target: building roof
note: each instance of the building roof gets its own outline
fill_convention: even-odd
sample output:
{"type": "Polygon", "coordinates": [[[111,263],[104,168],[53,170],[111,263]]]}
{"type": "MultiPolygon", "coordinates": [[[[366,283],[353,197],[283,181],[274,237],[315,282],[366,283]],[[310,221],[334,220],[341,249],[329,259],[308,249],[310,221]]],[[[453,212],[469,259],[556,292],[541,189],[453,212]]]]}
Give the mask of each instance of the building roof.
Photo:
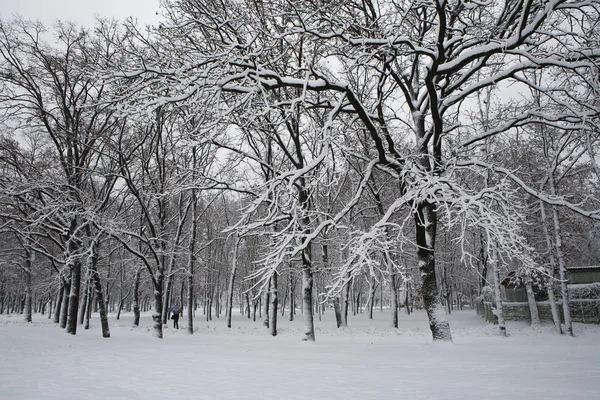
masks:
{"type": "Polygon", "coordinates": [[[600,265],[596,265],[592,266],[573,266],[567,267],[567,270],[580,270],[596,269],[600,269],[600,265]]]}

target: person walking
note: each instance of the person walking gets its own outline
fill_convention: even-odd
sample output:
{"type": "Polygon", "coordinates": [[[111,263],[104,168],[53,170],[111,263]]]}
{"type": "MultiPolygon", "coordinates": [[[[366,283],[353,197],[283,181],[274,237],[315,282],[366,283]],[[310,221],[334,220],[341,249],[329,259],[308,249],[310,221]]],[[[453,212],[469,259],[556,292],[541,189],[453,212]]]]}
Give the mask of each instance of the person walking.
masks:
{"type": "Polygon", "coordinates": [[[172,314],[171,318],[173,321],[173,328],[178,329],[179,329],[178,321],[179,321],[180,308],[178,306],[174,306],[171,310],[172,314]]]}

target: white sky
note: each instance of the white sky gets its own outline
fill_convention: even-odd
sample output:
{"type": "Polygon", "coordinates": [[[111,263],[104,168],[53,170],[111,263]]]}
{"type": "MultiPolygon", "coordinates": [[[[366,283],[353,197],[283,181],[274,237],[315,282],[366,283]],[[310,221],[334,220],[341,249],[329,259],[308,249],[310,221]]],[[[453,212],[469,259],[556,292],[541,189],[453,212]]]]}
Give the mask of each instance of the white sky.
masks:
{"type": "Polygon", "coordinates": [[[49,26],[58,19],[75,22],[88,27],[93,26],[95,19],[95,15],[124,19],[130,16],[136,17],[141,24],[155,24],[158,20],[156,13],[159,9],[158,0],[0,0],[0,18],[5,19],[11,18],[16,13],[27,19],[38,20],[49,26]]]}

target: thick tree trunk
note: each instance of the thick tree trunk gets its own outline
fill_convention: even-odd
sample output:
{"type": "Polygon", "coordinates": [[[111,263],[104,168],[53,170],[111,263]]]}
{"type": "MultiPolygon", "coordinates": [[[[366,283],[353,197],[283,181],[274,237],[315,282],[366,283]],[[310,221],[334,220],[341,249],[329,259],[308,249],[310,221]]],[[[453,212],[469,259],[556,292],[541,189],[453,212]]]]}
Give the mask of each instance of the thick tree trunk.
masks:
{"type": "Polygon", "coordinates": [[[134,275],[133,290],[133,309],[134,317],[133,326],[139,326],[140,316],[139,291],[141,272],[141,267],[136,267],[134,275]]]}
{"type": "Polygon", "coordinates": [[[302,260],[303,264],[302,269],[302,280],[303,304],[304,314],[303,312],[305,334],[303,340],[306,341],[315,341],[314,323],[312,302],[313,276],[311,262],[311,253],[310,249],[311,245],[309,244],[306,249],[302,253],[302,260]]]}
{"type": "Polygon", "coordinates": [[[350,288],[350,281],[347,281],[344,285],[342,289],[341,295],[342,299],[341,308],[341,327],[348,327],[348,315],[350,304],[349,300],[350,288]]]}
{"type": "Polygon", "coordinates": [[[62,302],[64,294],[65,288],[65,281],[61,278],[63,277],[59,277],[59,288],[57,294],[55,303],[54,318],[53,322],[56,324],[60,323],[59,322],[60,315],[62,306],[62,302]]]}
{"type": "Polygon", "coordinates": [[[495,299],[496,305],[495,314],[498,320],[500,335],[505,337],[506,335],[507,337],[505,320],[503,314],[503,308],[501,295],[500,284],[499,270],[498,266],[500,261],[498,256],[496,255],[492,261],[493,271],[493,279],[495,299]]]}
{"type": "Polygon", "coordinates": [[[159,271],[155,276],[155,281],[153,282],[154,310],[153,308],[152,318],[154,322],[153,329],[153,335],[161,340],[163,337],[163,324],[162,320],[163,310],[162,308],[163,304],[163,296],[162,292],[163,282],[163,277],[162,272],[159,271]]]}
{"type": "Polygon", "coordinates": [[[374,277],[373,277],[371,282],[370,285],[369,308],[369,319],[373,320],[373,314],[375,299],[376,292],[377,288],[377,284],[374,277]]]}
{"type": "Polygon", "coordinates": [[[416,230],[416,242],[418,247],[417,254],[419,268],[421,276],[422,294],[425,309],[427,313],[432,334],[433,340],[438,340],[451,341],[452,339],[450,328],[444,309],[439,298],[439,293],[436,280],[435,267],[435,258],[434,254],[437,218],[434,205],[424,202],[417,205],[417,210],[415,214],[416,230]]]}
{"type": "Polygon", "coordinates": [[[75,335],[77,328],[77,319],[79,308],[79,298],[81,278],[81,263],[78,257],[73,262],[71,268],[71,285],[69,297],[69,304],[68,311],[67,324],[66,329],[68,333],[75,335]]]}
{"type": "Polygon", "coordinates": [[[270,296],[269,289],[271,285],[270,279],[263,293],[262,294],[261,305],[263,321],[263,326],[267,328],[269,328],[269,308],[270,296]]]}
{"type": "MultiPolygon", "coordinates": [[[[94,291],[91,286],[94,282],[90,282],[89,292],[88,294],[86,310],[85,314],[84,327],[85,330],[89,329],[90,325],[91,311],[94,298],[94,291]]],[[[88,280],[92,281],[91,274],[88,280]]]]}
{"type": "Polygon", "coordinates": [[[270,299],[269,322],[269,328],[271,336],[277,336],[277,320],[278,312],[277,314],[278,300],[278,294],[277,279],[278,279],[276,271],[272,276],[270,280],[270,299]]]}
{"type": "Polygon", "coordinates": [[[169,305],[171,295],[173,280],[173,276],[170,271],[167,275],[165,289],[163,298],[163,302],[161,307],[162,311],[162,323],[167,325],[169,314],[169,305]]]}
{"type": "Polygon", "coordinates": [[[539,314],[537,306],[535,299],[532,282],[530,277],[527,277],[525,282],[528,301],[530,311],[531,321],[531,326],[540,326],[540,321],[539,314]]]}
{"type": "Polygon", "coordinates": [[[100,315],[100,325],[102,328],[102,337],[106,338],[110,338],[110,330],[108,326],[108,318],[106,314],[106,304],[104,300],[104,293],[102,289],[102,283],[100,280],[100,276],[94,264],[93,270],[91,272],[92,278],[94,282],[94,287],[96,290],[96,299],[98,306],[98,312],[100,315]]]}
{"type": "Polygon", "coordinates": [[[104,294],[99,274],[97,270],[98,250],[95,248],[92,258],[90,269],[90,274],[93,281],[96,293],[96,298],[101,325],[102,333],[103,338],[110,338],[110,333],[108,321],[107,314],[106,306],[104,298],[104,294]]]}
{"type": "Polygon", "coordinates": [[[339,328],[342,324],[342,315],[340,305],[340,298],[336,296],[333,301],[334,303],[334,309],[336,320],[336,327],[339,328]]]}
{"type": "Polygon", "coordinates": [[[65,328],[67,324],[67,319],[69,303],[69,297],[71,289],[71,276],[65,282],[60,312],[60,317],[59,328],[65,328]]]}
{"type": "Polygon", "coordinates": [[[26,295],[25,304],[24,321],[28,323],[32,322],[32,270],[35,253],[28,250],[27,255],[25,273],[25,285],[26,295]]]}
{"type": "Polygon", "coordinates": [[[89,275],[86,275],[84,279],[85,284],[84,286],[82,299],[78,316],[78,324],[83,326],[84,322],[86,313],[87,315],[88,300],[90,288],[90,280],[89,275]]]}

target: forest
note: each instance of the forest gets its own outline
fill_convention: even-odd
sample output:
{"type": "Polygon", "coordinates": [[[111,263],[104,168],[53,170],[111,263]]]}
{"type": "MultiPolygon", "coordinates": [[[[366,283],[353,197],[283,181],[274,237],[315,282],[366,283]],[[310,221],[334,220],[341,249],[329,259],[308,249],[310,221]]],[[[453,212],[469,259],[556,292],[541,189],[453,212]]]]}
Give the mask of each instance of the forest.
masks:
{"type": "Polygon", "coordinates": [[[398,328],[399,314],[424,310],[433,341],[453,341],[448,315],[485,297],[493,302],[499,335],[506,335],[501,285],[507,279],[524,283],[531,298],[538,289],[548,293],[555,330],[575,336],[569,305],[568,267],[600,265],[600,2],[596,0],[305,0],[163,0],[160,26],[142,26],[133,19],[122,21],[99,18],[93,28],[62,20],[51,26],[17,17],[0,20],[0,314],[21,314],[26,322],[46,318],[72,335],[89,328],[91,315],[98,315],[101,337],[111,337],[108,314],[133,313],[135,327],[144,313],[152,313],[152,335],[162,339],[171,310],[182,311],[183,327],[192,335],[199,319],[225,318],[231,328],[233,313],[259,322],[275,337],[282,319],[302,319],[302,341],[318,341],[314,323],[328,313],[335,315],[333,329],[347,327],[350,315],[391,309],[389,325],[398,328]]]}

